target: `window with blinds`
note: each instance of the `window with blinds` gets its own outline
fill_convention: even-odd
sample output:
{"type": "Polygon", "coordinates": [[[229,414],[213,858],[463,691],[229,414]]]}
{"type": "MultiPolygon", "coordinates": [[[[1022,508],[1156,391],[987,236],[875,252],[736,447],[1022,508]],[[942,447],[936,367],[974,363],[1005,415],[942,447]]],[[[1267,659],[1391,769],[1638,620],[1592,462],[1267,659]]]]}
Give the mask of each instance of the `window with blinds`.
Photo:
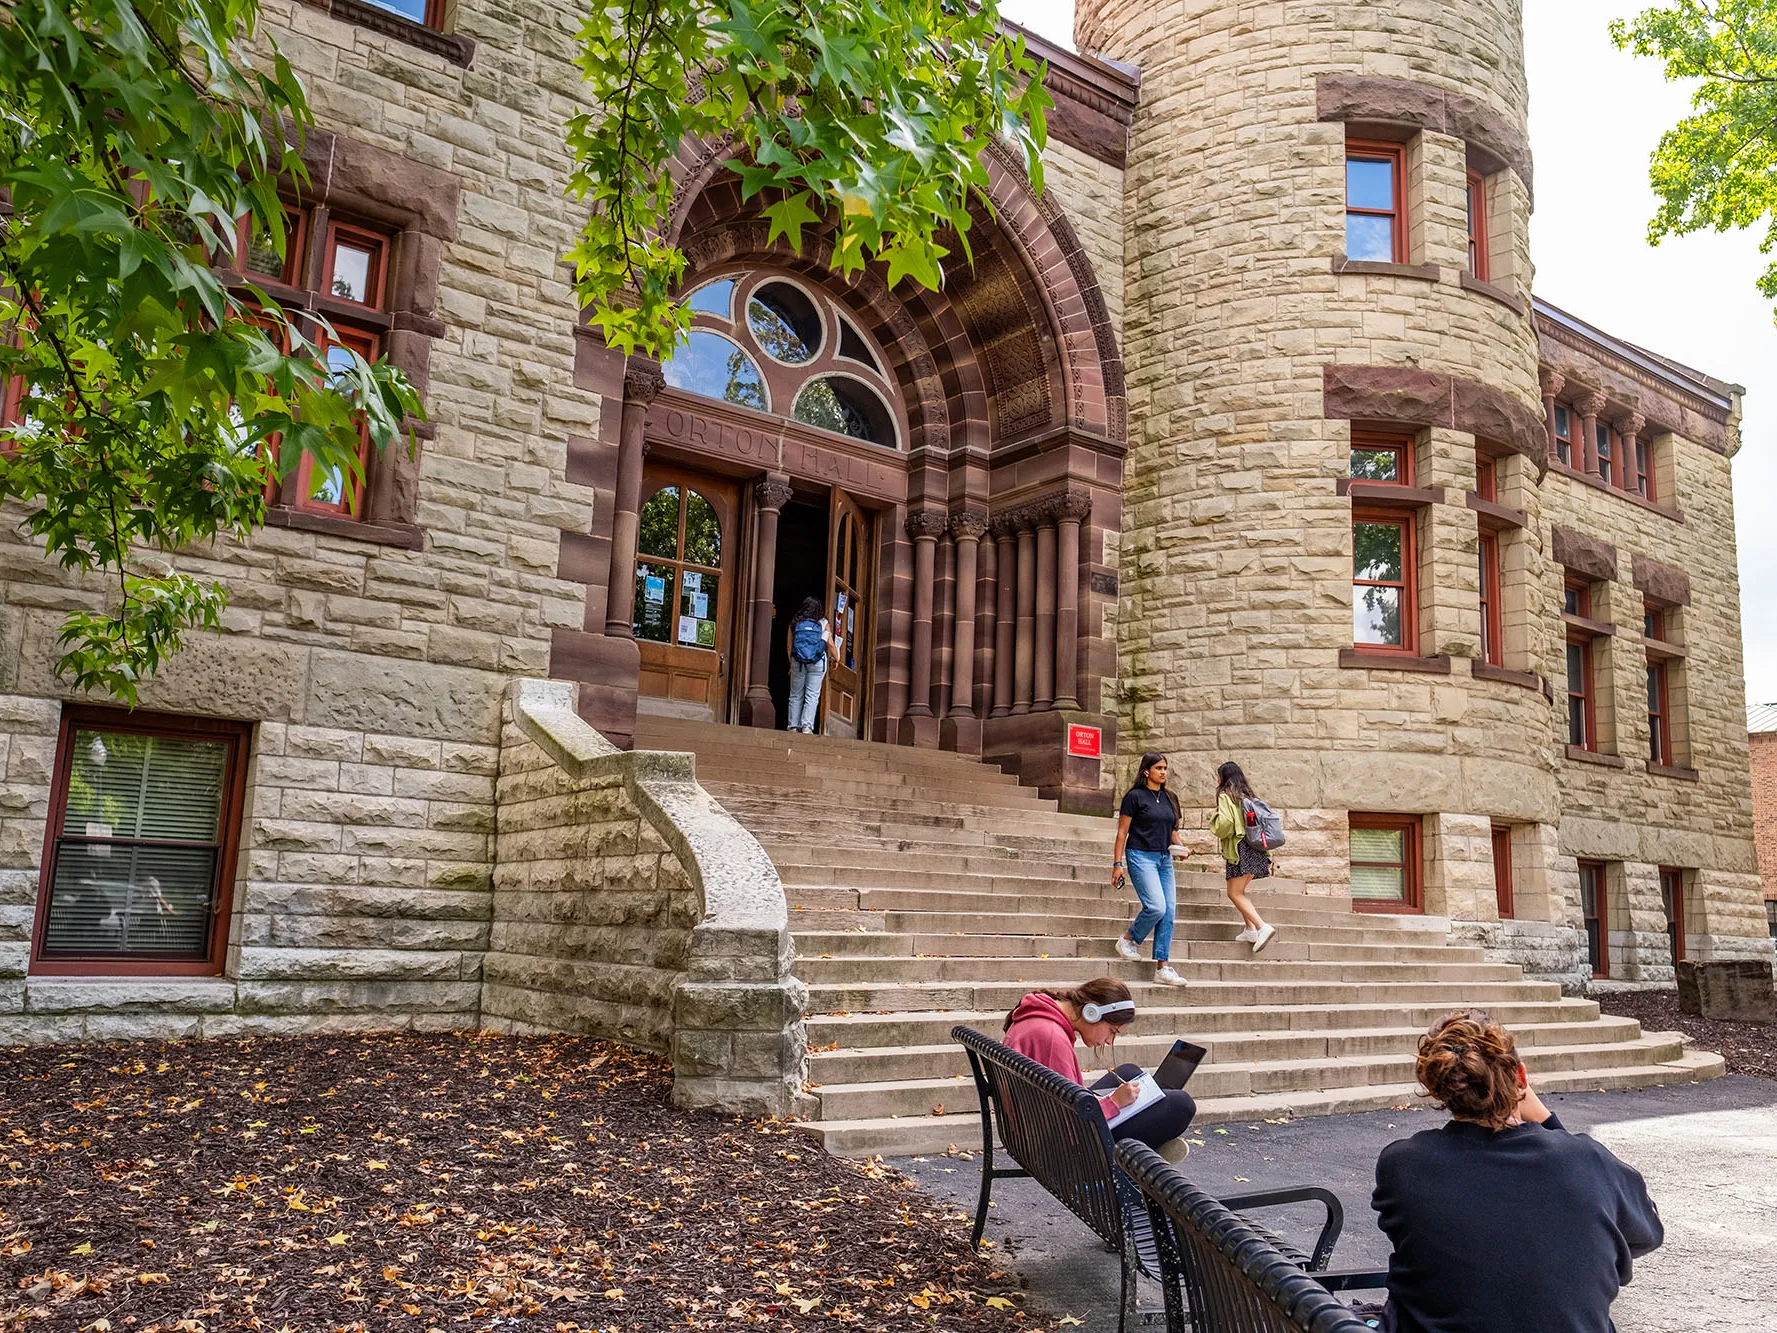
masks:
{"type": "Polygon", "coordinates": [[[161,729],[137,715],[115,721],[97,711],[72,712],[63,724],[39,908],[35,966],[42,971],[205,971],[219,968],[223,914],[239,814],[245,727],[172,719],[161,729]]]}

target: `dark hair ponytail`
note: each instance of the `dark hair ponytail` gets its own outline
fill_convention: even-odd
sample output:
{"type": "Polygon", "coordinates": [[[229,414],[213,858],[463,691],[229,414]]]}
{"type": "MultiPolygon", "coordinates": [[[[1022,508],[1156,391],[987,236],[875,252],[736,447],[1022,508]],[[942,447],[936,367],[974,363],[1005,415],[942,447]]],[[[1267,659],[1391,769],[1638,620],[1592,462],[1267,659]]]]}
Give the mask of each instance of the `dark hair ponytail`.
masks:
{"type": "Polygon", "coordinates": [[[819,621],[822,617],[822,605],[818,598],[811,596],[805,598],[794,618],[792,624],[807,620],[819,621]]]}
{"type": "Polygon", "coordinates": [[[1220,765],[1217,771],[1218,790],[1242,798],[1256,799],[1255,794],[1239,765],[1231,760],[1220,765]]]}
{"type": "MultiPolygon", "coordinates": [[[[1065,989],[1043,989],[1035,992],[1059,1001],[1065,1001],[1082,1009],[1088,1003],[1103,1005],[1131,1001],[1132,995],[1127,985],[1116,978],[1106,976],[1092,979],[1076,987],[1065,989]]],[[[1105,1017],[1104,1021],[1120,1028],[1135,1018],[1134,1010],[1122,1010],[1105,1017]]],[[[1016,1006],[1007,1016],[1003,1026],[1008,1029],[1017,1010],[1016,1006]]]]}
{"type": "MultiPolygon", "coordinates": [[[[1167,758],[1163,752],[1145,752],[1141,757],[1132,790],[1146,788],[1149,770],[1156,764],[1167,758]]],[[[1182,823],[1182,810],[1178,798],[1163,781],[1160,789],[1167,798],[1173,809],[1175,824],[1182,823]]]]}

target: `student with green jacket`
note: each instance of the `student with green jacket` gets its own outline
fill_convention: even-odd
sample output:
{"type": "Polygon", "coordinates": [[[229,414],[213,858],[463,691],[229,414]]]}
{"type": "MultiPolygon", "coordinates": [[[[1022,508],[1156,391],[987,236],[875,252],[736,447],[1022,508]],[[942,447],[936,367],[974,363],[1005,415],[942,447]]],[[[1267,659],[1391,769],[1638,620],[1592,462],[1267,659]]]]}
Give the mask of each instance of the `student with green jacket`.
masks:
{"type": "Polygon", "coordinates": [[[1246,816],[1242,798],[1253,798],[1254,794],[1239,766],[1231,761],[1222,764],[1217,771],[1217,804],[1209,825],[1212,835],[1218,839],[1225,866],[1227,896],[1242,918],[1245,928],[1236,937],[1237,942],[1250,942],[1254,954],[1264,949],[1276,934],[1276,928],[1264,922],[1245,894],[1248,886],[1255,878],[1270,877],[1271,871],[1270,854],[1246,839],[1246,816]]]}

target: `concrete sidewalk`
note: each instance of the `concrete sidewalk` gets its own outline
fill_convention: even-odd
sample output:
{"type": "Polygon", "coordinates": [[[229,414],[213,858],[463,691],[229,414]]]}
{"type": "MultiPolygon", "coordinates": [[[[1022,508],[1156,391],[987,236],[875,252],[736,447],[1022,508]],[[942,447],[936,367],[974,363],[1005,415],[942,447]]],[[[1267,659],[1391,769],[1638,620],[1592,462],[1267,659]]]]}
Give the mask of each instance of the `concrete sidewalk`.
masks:
{"type": "MultiPolygon", "coordinates": [[[[1726,1077],[1709,1083],[1626,1092],[1555,1095],[1545,1099],[1572,1131],[1591,1133],[1645,1176],[1668,1231],[1664,1247],[1641,1261],[1612,1313],[1620,1333],[1747,1333],[1768,1328],[1777,1303],[1777,1081],[1726,1077]]],[[[1425,1108],[1274,1123],[1206,1127],[1183,1169],[1198,1185],[1217,1195],[1303,1183],[1326,1185],[1344,1202],[1347,1222],[1333,1262],[1340,1268],[1386,1267],[1389,1250],[1369,1206],[1375,1158],[1386,1143],[1443,1122],[1444,1114],[1425,1108]]],[[[1034,1327],[1109,1333],[1116,1329],[1117,1261],[1072,1217],[1031,1181],[998,1181],[986,1236],[1028,1286],[1034,1327]]],[[[894,1161],[925,1189],[972,1216],[979,1187],[979,1161],[932,1157],[894,1161]]],[[[1306,1242],[1317,1224],[1317,1209],[1267,1211],[1267,1223],[1306,1242]]],[[[1142,1308],[1158,1309],[1158,1290],[1144,1282],[1142,1308]]]]}

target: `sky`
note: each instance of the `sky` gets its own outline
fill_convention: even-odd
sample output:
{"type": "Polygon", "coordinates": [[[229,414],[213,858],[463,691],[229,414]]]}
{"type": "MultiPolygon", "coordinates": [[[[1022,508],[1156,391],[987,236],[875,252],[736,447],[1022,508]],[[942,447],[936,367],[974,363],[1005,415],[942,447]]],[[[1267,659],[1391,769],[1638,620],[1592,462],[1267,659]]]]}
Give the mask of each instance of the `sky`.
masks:
{"type": "MultiPolygon", "coordinates": [[[[1647,0],[1524,0],[1536,197],[1531,232],[1536,294],[1605,331],[1746,388],[1741,449],[1733,464],[1747,692],[1753,702],[1777,702],[1777,525],[1766,506],[1777,493],[1777,323],[1754,283],[1765,267],[1756,233],[1690,236],[1647,245],[1646,226],[1656,202],[1647,180],[1647,162],[1662,133],[1688,109],[1688,92],[1664,81],[1658,62],[1616,51],[1608,37],[1608,23],[1644,9],[1647,0]]],[[[1071,48],[1073,0],[1001,0],[1002,14],[1071,48]]]]}

